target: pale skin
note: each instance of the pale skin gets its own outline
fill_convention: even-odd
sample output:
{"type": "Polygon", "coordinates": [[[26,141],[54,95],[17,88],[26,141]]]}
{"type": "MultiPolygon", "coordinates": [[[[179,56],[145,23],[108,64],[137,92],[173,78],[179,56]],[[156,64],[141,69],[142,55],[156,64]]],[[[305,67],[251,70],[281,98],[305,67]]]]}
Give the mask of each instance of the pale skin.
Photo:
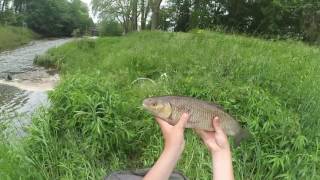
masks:
{"type": "MultiPolygon", "coordinates": [[[[190,117],[186,112],[181,117],[177,124],[173,126],[169,124],[160,118],[156,117],[156,121],[157,121],[161,129],[164,139],[165,144],[164,149],[157,161],[144,178],[144,180],[158,180],[169,179],[170,175],[174,169],[184,149],[185,144],[184,137],[184,132],[185,126],[190,117]]],[[[213,179],[218,180],[234,180],[230,147],[227,137],[221,128],[219,118],[215,117],[212,122],[215,132],[211,132],[203,130],[196,130],[196,131],[202,139],[205,144],[208,148],[212,156],[213,172],[213,179]]]]}

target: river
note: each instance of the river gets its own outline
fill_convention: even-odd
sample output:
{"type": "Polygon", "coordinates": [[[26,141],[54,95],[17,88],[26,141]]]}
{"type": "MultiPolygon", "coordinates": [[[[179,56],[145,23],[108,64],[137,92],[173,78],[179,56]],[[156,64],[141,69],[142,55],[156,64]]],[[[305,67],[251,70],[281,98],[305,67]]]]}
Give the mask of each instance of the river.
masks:
{"type": "Polygon", "coordinates": [[[40,55],[44,53],[49,49],[63,44],[71,40],[69,37],[65,39],[41,40],[34,41],[22,47],[13,50],[0,53],[0,121],[9,124],[11,130],[18,135],[24,135],[23,127],[30,122],[32,113],[40,106],[44,106],[48,105],[47,91],[53,89],[59,79],[57,72],[55,70],[45,69],[41,67],[33,65],[33,60],[36,55],[40,55]],[[7,81],[8,75],[13,80],[7,81]]]}

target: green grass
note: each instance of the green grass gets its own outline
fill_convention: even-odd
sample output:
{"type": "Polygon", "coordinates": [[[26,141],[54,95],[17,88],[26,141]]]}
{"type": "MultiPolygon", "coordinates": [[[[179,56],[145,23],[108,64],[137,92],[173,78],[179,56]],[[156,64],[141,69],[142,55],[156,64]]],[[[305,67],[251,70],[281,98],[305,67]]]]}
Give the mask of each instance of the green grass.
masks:
{"type": "Polygon", "coordinates": [[[31,41],[33,39],[38,38],[38,35],[36,34],[32,31],[27,28],[18,27],[10,26],[1,26],[0,24],[0,52],[4,51],[5,50],[12,49],[27,43],[31,41]]]}
{"type": "MultiPolygon", "coordinates": [[[[252,138],[242,144],[237,148],[233,148],[233,162],[236,179],[320,179],[320,130],[320,80],[319,76],[320,66],[320,49],[293,41],[280,41],[276,42],[219,33],[200,31],[192,33],[177,33],[149,32],[135,33],[122,37],[99,38],[94,42],[76,41],[49,51],[52,56],[60,58],[56,62],[61,71],[61,81],[56,90],[50,93],[51,107],[36,116],[30,128],[25,150],[27,155],[45,179],[100,179],[110,171],[136,168],[151,167],[161,152],[163,143],[160,131],[152,116],[144,111],[141,107],[142,100],[147,97],[158,95],[183,95],[216,102],[237,118],[252,133],[252,138]],[[152,80],[144,80],[138,78],[148,78],[152,80]]],[[[186,148],[177,167],[191,179],[211,179],[211,158],[199,139],[190,129],[186,131],[186,148]]]]}
{"type": "Polygon", "coordinates": [[[38,172],[31,159],[29,159],[24,150],[23,144],[18,143],[20,142],[9,139],[7,129],[8,131],[9,121],[4,121],[4,119],[0,120],[0,176],[2,180],[28,179],[42,179],[42,175],[38,172]]]}
{"type": "MultiPolygon", "coordinates": [[[[63,54],[58,54],[48,53],[44,53],[46,54],[38,55],[36,56],[33,61],[34,64],[47,68],[55,68],[60,69],[60,64],[62,63],[64,56],[63,54]]],[[[91,49],[95,48],[95,40],[87,38],[83,38],[79,41],[78,39],[77,43],[77,47],[80,49],[85,49],[83,50],[91,49]]],[[[53,51],[52,49],[51,51],[53,51]]]]}
{"type": "Polygon", "coordinates": [[[24,150],[24,148],[19,146],[20,145],[11,145],[7,142],[2,139],[0,141],[0,172],[0,176],[2,180],[6,180],[27,179],[42,179],[41,175],[36,168],[33,163],[28,157],[23,150],[24,150]]]}

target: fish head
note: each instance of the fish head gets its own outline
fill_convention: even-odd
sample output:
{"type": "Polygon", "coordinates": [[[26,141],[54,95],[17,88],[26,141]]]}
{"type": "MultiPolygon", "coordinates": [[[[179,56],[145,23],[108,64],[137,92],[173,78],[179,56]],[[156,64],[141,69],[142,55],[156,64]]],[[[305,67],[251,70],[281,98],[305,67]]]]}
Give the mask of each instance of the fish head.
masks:
{"type": "Polygon", "coordinates": [[[166,101],[166,100],[159,97],[150,97],[152,98],[148,98],[143,101],[143,107],[149,111],[154,115],[163,119],[168,120],[169,120],[170,115],[171,117],[172,110],[170,102],[166,101]]]}

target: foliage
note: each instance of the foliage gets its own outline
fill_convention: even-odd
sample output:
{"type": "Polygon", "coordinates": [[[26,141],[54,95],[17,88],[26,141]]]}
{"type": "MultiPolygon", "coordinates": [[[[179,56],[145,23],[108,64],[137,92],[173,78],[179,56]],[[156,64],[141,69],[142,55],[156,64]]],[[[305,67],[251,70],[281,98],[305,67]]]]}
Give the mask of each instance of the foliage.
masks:
{"type": "Polygon", "coordinates": [[[5,133],[8,128],[8,122],[3,119],[0,122],[0,172],[0,176],[2,180],[21,179],[42,179],[42,175],[38,172],[33,163],[26,155],[24,149],[22,145],[11,143],[9,143],[6,136],[5,137],[5,133]]]}
{"type": "Polygon", "coordinates": [[[313,42],[318,42],[316,43],[320,44],[320,3],[318,6],[314,6],[311,4],[306,4],[303,8],[303,26],[304,32],[303,30],[304,36],[307,40],[313,42]]]}
{"type": "Polygon", "coordinates": [[[41,0],[32,0],[27,5],[27,17],[26,21],[29,27],[35,31],[46,36],[70,36],[75,29],[80,29],[81,35],[94,24],[88,14],[88,10],[85,4],[84,4],[79,0],[74,0],[70,2],[66,0],[49,0],[45,3],[41,0]]]}
{"type": "Polygon", "coordinates": [[[29,29],[27,28],[18,27],[10,26],[1,26],[0,24],[0,52],[5,50],[15,48],[23,44],[25,44],[29,42],[33,39],[35,39],[39,37],[38,35],[29,29]]]}
{"type": "Polygon", "coordinates": [[[18,0],[0,0],[0,24],[22,26],[27,26],[36,32],[43,35],[48,36],[70,36],[75,30],[79,31],[77,35],[82,35],[89,31],[89,28],[94,25],[92,20],[89,16],[88,11],[88,7],[83,3],[79,0],[34,0],[30,1],[18,0]]]}
{"type": "Polygon", "coordinates": [[[39,55],[38,55],[34,58],[33,63],[37,65],[42,66],[46,68],[58,68],[58,64],[59,58],[56,57],[50,54],[46,53],[47,54],[39,55]]]}
{"type": "Polygon", "coordinates": [[[173,8],[167,7],[163,7],[162,9],[161,7],[160,14],[159,29],[163,30],[164,31],[173,31],[174,21],[173,21],[171,16],[172,14],[173,8]]]}
{"type": "Polygon", "coordinates": [[[20,0],[0,0],[0,25],[11,25],[24,26],[24,20],[25,18],[23,13],[26,1],[20,0]]]}
{"type": "Polygon", "coordinates": [[[12,10],[8,10],[4,12],[0,12],[0,25],[6,25],[23,26],[24,24],[24,17],[23,15],[15,14],[12,10]]]}
{"type": "Polygon", "coordinates": [[[71,34],[73,38],[74,37],[80,37],[81,35],[80,29],[78,28],[77,28],[73,30],[71,34]]]}
{"type": "Polygon", "coordinates": [[[185,32],[189,30],[190,26],[190,15],[191,17],[190,9],[189,9],[191,5],[191,1],[189,0],[176,0],[175,3],[177,10],[177,17],[175,26],[174,30],[177,31],[181,31],[185,32]]]}
{"type": "MultiPolygon", "coordinates": [[[[34,58],[33,63],[33,64],[47,68],[54,68],[59,70],[61,69],[61,65],[65,57],[63,54],[54,54],[50,52],[55,51],[55,49],[50,49],[47,53],[40,55],[38,55],[34,58]]],[[[77,48],[85,51],[89,51],[93,50],[96,46],[96,44],[95,40],[87,38],[84,38],[80,40],[75,40],[76,44],[77,44],[77,48]]]]}
{"type": "Polygon", "coordinates": [[[112,21],[116,21],[120,23],[125,33],[138,30],[138,16],[140,15],[141,20],[140,22],[142,31],[147,28],[146,23],[150,11],[152,11],[151,16],[151,21],[150,28],[154,30],[155,29],[160,29],[160,7],[162,0],[92,0],[92,8],[95,13],[103,20],[112,21]]]}
{"type": "Polygon", "coordinates": [[[4,141],[5,140],[0,139],[0,173],[1,179],[5,180],[18,179],[42,179],[42,177],[30,160],[25,154],[25,152],[23,152],[23,148],[18,145],[17,146],[13,146],[4,141]],[[18,149],[14,149],[18,147],[20,148],[18,149]]]}
{"type": "MultiPolygon", "coordinates": [[[[94,48],[79,46],[79,42],[70,43],[49,52],[54,56],[65,56],[60,63],[62,80],[56,90],[50,93],[51,107],[34,118],[29,133],[26,150],[29,158],[36,164],[39,171],[48,179],[100,179],[109,172],[124,169],[150,167],[160,155],[163,145],[162,138],[159,128],[151,115],[142,110],[141,103],[144,98],[157,95],[184,95],[215,102],[221,105],[238,119],[252,133],[252,138],[245,142],[238,148],[233,147],[233,161],[236,179],[319,179],[320,151],[320,137],[318,132],[320,113],[319,80],[318,75],[320,64],[320,48],[310,47],[300,43],[288,41],[275,42],[199,30],[191,33],[174,33],[152,32],[133,33],[127,36],[103,38],[97,40],[94,48]],[[141,77],[151,79],[152,81],[141,79],[141,77]]],[[[186,130],[186,148],[177,167],[192,179],[211,179],[211,161],[208,152],[199,139],[191,130],[186,130]]]]}
{"type": "Polygon", "coordinates": [[[173,26],[176,31],[186,31],[193,28],[210,29],[219,26],[223,26],[227,31],[244,33],[261,36],[268,38],[279,36],[283,38],[289,38],[302,39],[311,42],[315,42],[319,41],[320,35],[319,17],[320,15],[320,3],[313,0],[306,0],[300,1],[290,0],[286,1],[276,0],[263,0],[255,1],[233,0],[228,1],[224,0],[170,0],[165,8],[173,9],[169,17],[174,21],[173,26]]]}
{"type": "Polygon", "coordinates": [[[105,20],[99,23],[99,32],[100,36],[118,36],[122,35],[123,30],[121,26],[117,21],[109,20],[105,20]]]}
{"type": "Polygon", "coordinates": [[[136,31],[137,29],[137,1],[139,0],[94,0],[92,1],[93,7],[93,9],[105,22],[102,23],[111,22],[116,22],[120,23],[125,33],[132,31],[136,31]]]}
{"type": "Polygon", "coordinates": [[[91,51],[92,50],[96,47],[96,41],[93,39],[85,38],[87,39],[82,39],[77,41],[76,40],[78,49],[87,50],[91,51]]]}

